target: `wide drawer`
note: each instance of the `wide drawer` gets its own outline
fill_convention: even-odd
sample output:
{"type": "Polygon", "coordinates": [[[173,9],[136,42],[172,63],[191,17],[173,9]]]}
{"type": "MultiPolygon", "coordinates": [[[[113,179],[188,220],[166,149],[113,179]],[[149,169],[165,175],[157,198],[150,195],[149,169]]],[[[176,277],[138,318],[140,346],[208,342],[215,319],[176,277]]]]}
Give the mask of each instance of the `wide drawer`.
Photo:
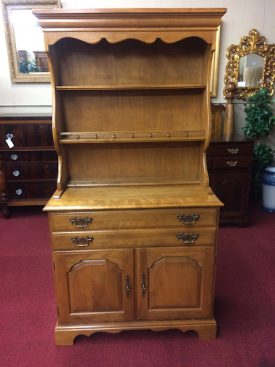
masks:
{"type": "Polygon", "coordinates": [[[4,166],[5,174],[6,179],[10,180],[31,179],[57,178],[57,162],[6,162],[4,166]]]}
{"type": "Polygon", "coordinates": [[[23,182],[19,181],[17,182],[13,182],[9,181],[7,185],[8,192],[8,196],[10,200],[14,200],[35,199],[48,199],[52,195],[56,188],[56,180],[49,180],[47,181],[35,181],[23,182]]]}
{"type": "Polygon", "coordinates": [[[225,168],[229,169],[246,168],[250,168],[252,163],[252,156],[250,157],[224,157],[215,158],[213,159],[212,168],[225,168]]]}
{"type": "Polygon", "coordinates": [[[156,210],[140,210],[102,211],[74,213],[49,213],[49,219],[52,232],[61,231],[68,231],[110,229],[145,228],[161,228],[165,227],[194,228],[204,226],[215,226],[217,219],[217,208],[180,208],[178,209],[156,210]]]}
{"type": "Polygon", "coordinates": [[[19,150],[13,151],[15,150],[12,150],[4,152],[3,151],[0,153],[3,157],[4,162],[17,162],[26,161],[31,162],[36,161],[34,162],[49,161],[57,161],[57,155],[55,151],[27,151],[19,150]]]}
{"type": "Polygon", "coordinates": [[[251,155],[253,150],[253,143],[249,142],[234,142],[228,143],[222,142],[224,143],[211,143],[208,148],[207,153],[208,156],[220,156],[237,157],[245,155],[251,155]]]}
{"type": "Polygon", "coordinates": [[[167,228],[157,230],[149,229],[105,231],[91,231],[83,233],[79,232],[63,233],[55,233],[52,235],[53,241],[52,245],[54,250],[61,250],[90,249],[127,247],[128,248],[135,247],[158,246],[195,246],[214,245],[216,237],[216,228],[207,228],[195,230],[181,230],[173,228],[167,228]]]}
{"type": "Polygon", "coordinates": [[[0,126],[0,147],[8,148],[6,141],[8,138],[13,142],[14,148],[19,147],[45,146],[53,146],[52,132],[52,128],[50,123],[46,121],[40,121],[40,123],[35,123],[19,124],[13,123],[3,125],[2,123],[0,126]]]}

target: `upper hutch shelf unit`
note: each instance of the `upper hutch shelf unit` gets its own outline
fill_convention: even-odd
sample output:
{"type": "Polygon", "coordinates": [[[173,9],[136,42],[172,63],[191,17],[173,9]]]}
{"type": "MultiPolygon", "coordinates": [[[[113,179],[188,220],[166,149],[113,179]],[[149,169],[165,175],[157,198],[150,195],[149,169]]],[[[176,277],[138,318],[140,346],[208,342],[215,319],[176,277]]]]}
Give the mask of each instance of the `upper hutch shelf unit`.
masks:
{"type": "Polygon", "coordinates": [[[110,331],[140,328],[162,329],[172,327],[197,330],[201,336],[211,337],[215,335],[216,325],[213,315],[213,298],[216,231],[220,203],[209,187],[205,153],[210,139],[210,75],[218,28],[225,9],[137,9],[39,10],[34,12],[44,30],[46,47],[49,57],[53,97],[53,136],[58,155],[59,171],[56,192],[45,208],[49,213],[52,226],[57,295],[59,311],[56,339],[58,344],[71,343],[74,337],[81,333],[87,335],[100,330],[110,331]],[[187,248],[192,243],[195,249],[187,248]]]}

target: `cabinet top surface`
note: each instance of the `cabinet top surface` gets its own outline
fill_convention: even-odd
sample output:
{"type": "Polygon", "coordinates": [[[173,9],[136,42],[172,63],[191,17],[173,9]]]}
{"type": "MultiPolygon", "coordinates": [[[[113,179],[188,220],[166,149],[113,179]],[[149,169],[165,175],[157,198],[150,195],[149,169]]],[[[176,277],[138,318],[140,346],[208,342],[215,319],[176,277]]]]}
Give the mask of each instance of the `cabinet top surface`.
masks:
{"type": "Polygon", "coordinates": [[[200,27],[199,31],[206,30],[213,32],[215,27],[219,26],[221,22],[221,18],[226,12],[226,8],[147,8],[143,9],[129,8],[127,9],[51,9],[45,9],[33,10],[34,15],[39,19],[40,25],[45,31],[50,30],[56,32],[87,30],[90,29],[104,31],[108,30],[112,32],[116,31],[121,32],[122,29],[134,32],[142,29],[150,32],[158,30],[163,32],[168,28],[174,31],[187,31],[196,26],[200,27]]]}
{"type": "Polygon", "coordinates": [[[243,143],[254,144],[254,141],[245,137],[246,136],[240,135],[234,135],[229,139],[226,137],[219,138],[215,139],[211,139],[210,144],[224,144],[239,143],[243,143]]]}
{"type": "Polygon", "coordinates": [[[27,113],[3,113],[5,114],[0,114],[0,120],[28,120],[47,119],[51,120],[52,118],[51,114],[45,114],[27,113]]]}
{"type": "Polygon", "coordinates": [[[46,211],[96,210],[134,209],[151,208],[193,207],[206,206],[210,206],[215,207],[223,205],[209,188],[203,187],[199,185],[166,185],[164,186],[126,186],[121,187],[117,186],[111,187],[70,187],[66,189],[60,199],[51,198],[44,209],[46,211]]]}
{"type": "Polygon", "coordinates": [[[88,9],[39,9],[33,11],[36,15],[40,17],[52,15],[53,17],[64,16],[70,16],[77,15],[83,17],[88,17],[93,14],[182,14],[191,15],[200,14],[211,15],[216,14],[221,16],[226,13],[227,9],[225,8],[94,8],[88,9]]]}

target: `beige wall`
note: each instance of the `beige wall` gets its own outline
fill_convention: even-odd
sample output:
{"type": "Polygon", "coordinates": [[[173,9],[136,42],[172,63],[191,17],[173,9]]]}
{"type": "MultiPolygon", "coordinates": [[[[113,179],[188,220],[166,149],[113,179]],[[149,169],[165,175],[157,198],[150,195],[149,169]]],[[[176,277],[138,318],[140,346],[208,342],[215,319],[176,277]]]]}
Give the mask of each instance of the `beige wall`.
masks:
{"type": "MultiPolygon", "coordinates": [[[[231,44],[239,43],[241,36],[246,35],[252,28],[256,28],[262,35],[264,35],[269,43],[275,43],[274,23],[275,15],[275,0],[192,0],[128,0],[63,0],[62,4],[64,8],[72,8],[107,7],[107,8],[118,7],[191,7],[224,7],[228,9],[223,19],[220,50],[219,77],[218,96],[212,100],[216,103],[224,102],[223,95],[223,79],[226,62],[225,54],[227,47],[231,44]]],[[[50,86],[47,84],[12,84],[10,78],[7,54],[5,43],[2,15],[0,15],[0,113],[16,111],[25,112],[46,112],[50,111],[51,99],[50,86]]],[[[237,100],[235,111],[235,128],[238,132],[244,121],[243,111],[243,103],[237,100]]]]}

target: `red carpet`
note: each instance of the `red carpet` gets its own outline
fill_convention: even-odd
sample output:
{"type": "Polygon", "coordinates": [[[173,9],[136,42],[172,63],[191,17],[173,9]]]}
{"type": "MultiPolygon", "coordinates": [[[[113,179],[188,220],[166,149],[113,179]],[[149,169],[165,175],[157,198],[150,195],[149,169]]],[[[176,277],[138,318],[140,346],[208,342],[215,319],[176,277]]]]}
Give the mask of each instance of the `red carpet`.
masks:
{"type": "Polygon", "coordinates": [[[89,338],[79,337],[73,347],[55,347],[53,332],[55,321],[55,306],[49,240],[46,215],[37,210],[14,209],[12,218],[7,220],[0,217],[0,280],[1,318],[0,367],[52,367],[56,366],[73,367],[79,366],[112,367],[161,367],[165,366],[184,367],[275,367],[275,215],[264,213],[259,206],[254,206],[251,215],[251,226],[246,228],[230,227],[220,228],[216,288],[216,300],[215,313],[219,327],[219,335],[215,341],[201,341],[191,333],[185,335],[175,331],[157,333],[151,332],[125,332],[118,334],[95,334],[89,338]]]}

